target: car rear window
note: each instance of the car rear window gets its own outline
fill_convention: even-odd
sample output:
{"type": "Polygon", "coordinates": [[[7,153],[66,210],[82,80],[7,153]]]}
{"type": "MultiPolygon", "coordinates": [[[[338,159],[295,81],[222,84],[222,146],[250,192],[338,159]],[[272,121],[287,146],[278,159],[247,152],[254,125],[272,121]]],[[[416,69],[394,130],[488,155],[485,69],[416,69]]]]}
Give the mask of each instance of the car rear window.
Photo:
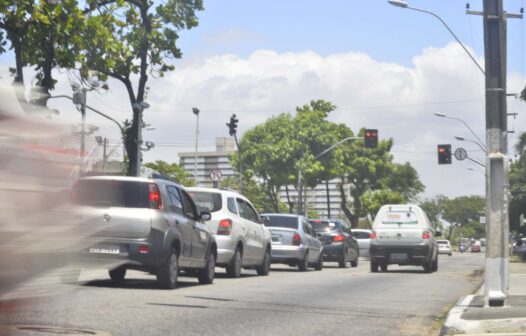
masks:
{"type": "Polygon", "coordinates": [[[381,222],[383,224],[418,224],[418,217],[416,213],[412,211],[389,211],[384,214],[382,219],[381,222]]]}
{"type": "Polygon", "coordinates": [[[448,242],[446,241],[442,241],[438,240],[437,243],[441,245],[448,245],[448,242]]]}
{"type": "Polygon", "coordinates": [[[216,212],[222,209],[222,197],[220,193],[210,192],[193,191],[189,191],[189,194],[199,209],[204,210],[211,212],[216,212]]]}
{"type": "Polygon", "coordinates": [[[370,238],[370,234],[369,232],[357,231],[352,231],[353,236],[358,239],[368,239],[370,238]]]}
{"type": "Polygon", "coordinates": [[[313,228],[315,232],[324,232],[337,231],[338,229],[338,225],[334,222],[327,221],[321,220],[312,220],[310,221],[309,221],[313,228]]]}
{"type": "Polygon", "coordinates": [[[74,188],[74,203],[81,205],[104,206],[134,208],[150,208],[149,197],[149,183],[145,182],[133,181],[98,180],[82,180],[77,182],[74,188]]]}
{"type": "Polygon", "coordinates": [[[266,226],[271,227],[281,227],[286,228],[297,229],[298,227],[298,218],[296,217],[284,216],[266,216],[269,220],[267,224],[265,224],[266,226]]]}

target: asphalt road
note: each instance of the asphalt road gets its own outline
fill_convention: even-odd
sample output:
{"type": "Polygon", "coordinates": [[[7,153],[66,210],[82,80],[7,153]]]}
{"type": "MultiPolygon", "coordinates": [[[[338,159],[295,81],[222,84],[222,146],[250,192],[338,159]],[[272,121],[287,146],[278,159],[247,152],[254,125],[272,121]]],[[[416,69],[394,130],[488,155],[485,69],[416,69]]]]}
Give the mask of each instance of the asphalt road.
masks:
{"type": "MultiPolygon", "coordinates": [[[[361,260],[357,268],[338,269],[336,263],[326,263],[323,271],[300,272],[286,266],[274,265],[269,277],[258,277],[253,270],[244,271],[241,279],[228,279],[221,268],[213,285],[199,285],[196,279],[181,277],[180,287],[173,291],[158,289],[155,277],[138,272],[129,272],[123,285],[112,282],[104,272],[85,272],[80,276],[83,281],[72,285],[49,285],[56,274],[27,285],[29,293],[36,288],[45,288],[49,295],[20,307],[10,315],[3,315],[0,333],[15,330],[15,335],[53,335],[47,327],[78,329],[76,336],[87,330],[101,331],[105,334],[126,336],[163,335],[339,335],[437,335],[441,321],[447,309],[462,296],[472,292],[481,281],[479,271],[483,265],[483,253],[456,253],[451,257],[442,254],[439,259],[439,272],[425,275],[421,267],[404,267],[390,266],[387,273],[369,273],[369,261],[361,260]],[[45,328],[31,331],[20,329],[19,325],[42,326],[45,328]]],[[[73,335],[62,330],[61,335],[73,335]]]]}

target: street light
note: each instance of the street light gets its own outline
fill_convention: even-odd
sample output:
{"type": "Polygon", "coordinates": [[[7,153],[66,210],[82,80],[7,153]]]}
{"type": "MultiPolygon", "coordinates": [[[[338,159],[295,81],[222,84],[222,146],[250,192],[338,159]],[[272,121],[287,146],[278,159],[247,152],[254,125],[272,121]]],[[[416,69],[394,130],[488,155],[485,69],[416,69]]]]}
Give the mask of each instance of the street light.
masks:
{"type": "MultiPolygon", "coordinates": [[[[459,118],[453,117],[448,116],[442,113],[435,112],[434,115],[440,117],[456,120],[460,122],[465,125],[465,126],[474,136],[477,139],[478,143],[479,146],[485,148],[484,143],[477,135],[469,125],[463,120],[459,118]]],[[[484,149],[484,152],[486,152],[486,149],[484,149]]]]}
{"type": "Polygon", "coordinates": [[[454,138],[459,141],[464,141],[474,143],[478,145],[482,150],[485,154],[486,152],[486,148],[482,144],[477,141],[469,139],[467,139],[461,136],[455,136],[454,138]]]}
{"type": "Polygon", "coordinates": [[[456,35],[450,28],[443,19],[436,14],[432,12],[425,10],[409,6],[407,2],[403,0],[388,0],[388,3],[394,6],[401,8],[405,8],[429,14],[433,16],[439,20],[461,46],[475,64],[482,73],[482,74],[486,74],[484,70],[468,50],[465,46],[456,35]]]}
{"type": "Polygon", "coordinates": [[[199,115],[200,111],[198,108],[194,107],[192,109],[193,114],[197,115],[196,116],[196,128],[195,143],[194,162],[194,182],[197,187],[197,159],[198,147],[199,127],[199,115]]]}
{"type": "Polygon", "coordinates": [[[485,177],[486,173],[480,170],[474,169],[475,168],[468,167],[467,169],[471,171],[477,172],[483,174],[485,177]]]}

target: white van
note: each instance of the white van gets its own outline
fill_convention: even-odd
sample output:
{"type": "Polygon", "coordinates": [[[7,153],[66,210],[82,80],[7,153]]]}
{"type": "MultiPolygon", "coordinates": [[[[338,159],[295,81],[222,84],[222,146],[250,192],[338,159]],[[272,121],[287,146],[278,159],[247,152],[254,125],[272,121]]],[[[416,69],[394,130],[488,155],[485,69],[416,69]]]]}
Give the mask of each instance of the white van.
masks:
{"type": "MultiPolygon", "coordinates": [[[[370,247],[370,266],[371,272],[377,272],[379,267],[382,271],[387,271],[388,264],[423,266],[426,273],[430,273],[438,270],[438,247],[435,238],[435,234],[430,221],[426,214],[418,205],[411,204],[385,205],[380,208],[375,218],[372,229],[370,247]]],[[[439,231],[436,236],[440,236],[439,231]]]]}

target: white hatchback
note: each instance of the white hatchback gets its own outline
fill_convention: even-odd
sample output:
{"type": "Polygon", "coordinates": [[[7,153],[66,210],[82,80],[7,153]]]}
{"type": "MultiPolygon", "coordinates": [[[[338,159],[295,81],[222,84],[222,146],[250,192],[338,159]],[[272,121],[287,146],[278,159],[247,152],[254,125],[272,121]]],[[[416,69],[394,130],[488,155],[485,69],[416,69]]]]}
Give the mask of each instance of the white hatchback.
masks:
{"type": "Polygon", "coordinates": [[[449,240],[437,240],[438,248],[438,253],[441,254],[447,254],[450,256],[452,256],[452,249],[449,240]]]}
{"type": "Polygon", "coordinates": [[[187,189],[191,197],[199,208],[204,211],[210,212],[212,216],[211,220],[205,223],[215,235],[217,246],[217,260],[216,264],[220,267],[225,267],[229,277],[236,278],[240,276],[242,268],[256,269],[259,275],[267,275],[270,269],[271,257],[271,235],[269,231],[262,223],[260,216],[249,200],[237,192],[212,188],[201,188],[195,187],[187,189]]]}

